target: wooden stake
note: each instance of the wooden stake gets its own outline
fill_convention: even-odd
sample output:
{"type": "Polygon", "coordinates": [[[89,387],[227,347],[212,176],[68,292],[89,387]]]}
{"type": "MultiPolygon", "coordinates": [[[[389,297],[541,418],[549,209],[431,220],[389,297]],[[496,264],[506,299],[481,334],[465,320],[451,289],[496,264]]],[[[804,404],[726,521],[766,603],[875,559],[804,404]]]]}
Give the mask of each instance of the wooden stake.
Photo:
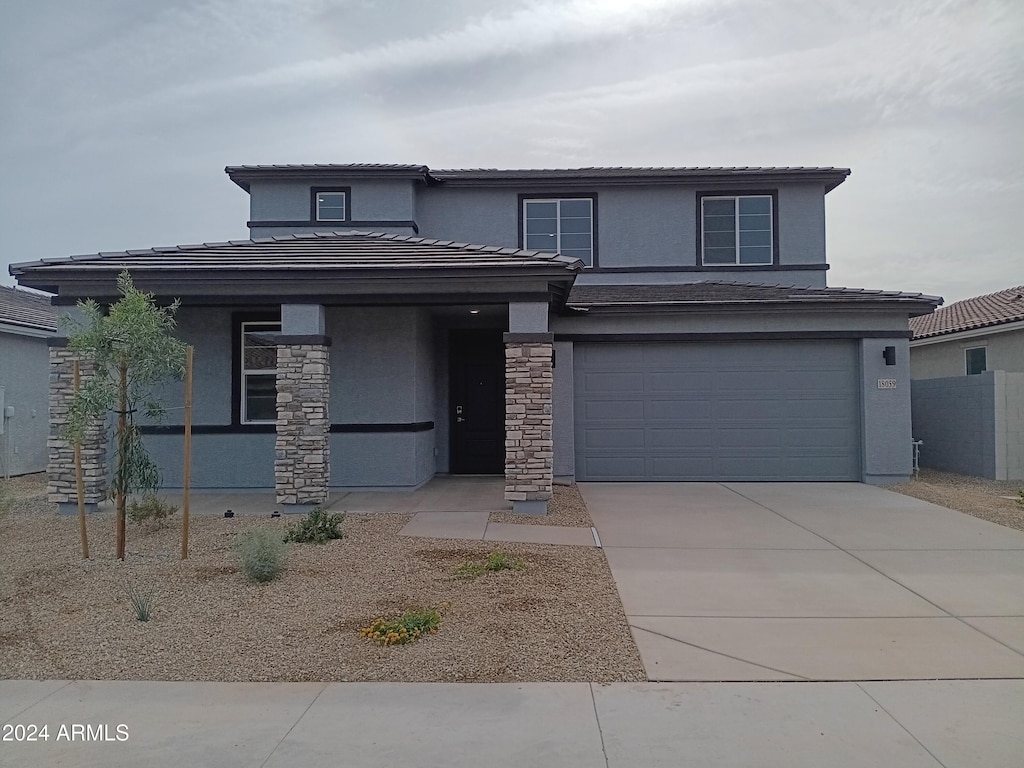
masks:
{"type": "MultiPolygon", "coordinates": [[[[76,440],[74,444],[74,453],[80,535],[83,559],[89,559],[89,550],[87,534],[84,494],[84,483],[81,454],[81,440],[76,440]]],[[[75,395],[79,393],[80,381],[80,362],[76,358],[73,362],[73,386],[75,395]]]]}
{"type": "Polygon", "coordinates": [[[126,495],[126,481],[128,472],[127,461],[127,445],[128,441],[126,420],[127,412],[127,362],[123,360],[120,364],[119,410],[118,427],[119,455],[118,464],[118,487],[116,493],[116,559],[123,561],[125,557],[125,517],[126,495]]]}
{"type": "Polygon", "coordinates": [[[190,515],[190,475],[191,453],[192,405],[193,348],[190,344],[186,349],[185,396],[184,454],[183,485],[183,519],[181,550],[181,560],[187,559],[190,515]]]}

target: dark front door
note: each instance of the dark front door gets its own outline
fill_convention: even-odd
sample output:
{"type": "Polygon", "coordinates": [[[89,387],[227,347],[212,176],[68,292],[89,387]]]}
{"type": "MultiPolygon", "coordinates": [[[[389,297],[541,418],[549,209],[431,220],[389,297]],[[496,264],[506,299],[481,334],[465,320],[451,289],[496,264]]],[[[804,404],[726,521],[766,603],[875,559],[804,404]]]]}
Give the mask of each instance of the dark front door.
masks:
{"type": "Polygon", "coordinates": [[[450,337],[450,381],[451,449],[450,472],[454,474],[502,474],[504,470],[504,411],[505,373],[504,350],[501,331],[453,330],[450,337]]]}

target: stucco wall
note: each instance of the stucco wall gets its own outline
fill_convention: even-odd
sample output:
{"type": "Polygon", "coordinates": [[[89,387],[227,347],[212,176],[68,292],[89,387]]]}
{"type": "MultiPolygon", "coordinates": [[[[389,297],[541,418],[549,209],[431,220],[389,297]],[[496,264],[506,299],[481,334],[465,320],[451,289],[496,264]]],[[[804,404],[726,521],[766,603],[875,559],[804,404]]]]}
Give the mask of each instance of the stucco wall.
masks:
{"type": "Polygon", "coordinates": [[[413,182],[409,180],[380,180],[358,179],[340,183],[315,179],[299,180],[264,181],[252,182],[250,186],[250,219],[254,221],[309,221],[311,214],[311,187],[350,186],[349,218],[353,220],[413,220],[415,208],[413,182]]]}
{"type": "Polygon", "coordinates": [[[909,372],[909,344],[906,338],[864,338],[861,342],[863,481],[872,484],[884,484],[906,480],[912,473],[912,441],[911,390],[909,372]],[[888,346],[894,346],[896,353],[895,365],[887,365],[882,352],[888,346]],[[881,388],[879,381],[895,379],[896,388],[881,388]]]}
{"type": "Polygon", "coordinates": [[[1024,372],[1024,329],[1013,331],[953,339],[945,342],[913,346],[911,352],[911,374],[913,379],[926,379],[961,376],[966,375],[965,360],[965,350],[974,347],[986,347],[986,368],[990,371],[1001,370],[1011,372],[1024,372]]]}
{"type": "MultiPolygon", "coordinates": [[[[351,217],[355,220],[416,220],[420,236],[510,247],[519,245],[519,193],[544,196],[597,195],[596,224],[597,266],[658,269],[697,266],[699,259],[697,248],[697,188],[653,185],[574,188],[568,185],[555,191],[520,188],[475,188],[415,185],[408,181],[370,181],[352,180],[351,217]]],[[[777,187],[779,260],[782,265],[825,264],[824,191],[822,183],[785,184],[777,187]]],[[[251,218],[262,221],[308,221],[311,181],[253,182],[252,187],[251,218]]],[[[756,274],[757,281],[818,286],[826,284],[823,271],[752,271],[739,268],[702,272],[655,272],[639,279],[650,282],[702,279],[747,279],[756,274]]],[[[267,236],[324,229],[322,225],[255,228],[254,234],[267,236]]],[[[632,276],[594,274],[602,281],[636,281],[632,276]]],[[[393,227],[374,228],[411,235],[411,230],[393,227]]]]}
{"type": "MultiPolygon", "coordinates": [[[[49,360],[46,337],[0,332],[0,387],[4,391],[3,406],[13,408],[12,418],[3,420],[4,429],[0,439],[0,477],[45,471],[47,461],[49,360]]],[[[0,409],[0,419],[5,415],[0,409]]]]}
{"type": "MultiPolygon", "coordinates": [[[[430,314],[421,308],[327,308],[326,332],[332,339],[330,412],[332,424],[352,425],[411,424],[436,420],[433,337],[430,314]]],[[[273,488],[274,434],[236,427],[234,433],[201,434],[203,425],[231,428],[232,399],[237,397],[231,382],[232,314],[228,309],[185,307],[179,310],[177,336],[196,347],[195,355],[193,424],[199,429],[193,436],[192,488],[273,488]]],[[[434,474],[434,429],[416,431],[332,433],[331,438],[331,486],[418,486],[434,474]]],[[[149,434],[145,439],[163,474],[165,488],[181,487],[183,437],[177,430],[172,434],[149,434]]],[[[165,425],[182,425],[183,386],[178,382],[162,387],[162,397],[170,410],[165,425]]]]}
{"type": "Polygon", "coordinates": [[[563,341],[554,343],[554,365],[552,373],[552,407],[553,473],[556,480],[571,481],[575,476],[574,394],[574,343],[563,341]]]}

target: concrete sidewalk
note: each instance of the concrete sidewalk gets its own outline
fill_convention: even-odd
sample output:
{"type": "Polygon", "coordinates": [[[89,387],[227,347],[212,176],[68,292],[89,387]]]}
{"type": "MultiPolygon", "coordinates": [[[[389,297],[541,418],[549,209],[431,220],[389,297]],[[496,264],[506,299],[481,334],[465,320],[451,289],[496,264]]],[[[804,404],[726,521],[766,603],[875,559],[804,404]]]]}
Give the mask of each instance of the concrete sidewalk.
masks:
{"type": "Polygon", "coordinates": [[[531,684],[239,683],[0,681],[0,716],[5,724],[48,726],[49,741],[0,741],[0,766],[137,766],[179,768],[183,765],[266,768],[373,765],[431,767],[486,765],[494,768],[548,765],[560,768],[718,766],[756,766],[760,768],[877,768],[884,765],[905,768],[1018,768],[1023,752],[1024,681],[940,681],[849,683],[531,684]],[[110,740],[57,739],[76,724],[110,740]]]}
{"type": "Polygon", "coordinates": [[[1024,678],[1024,533],[902,495],[858,483],[584,483],[579,485],[601,540],[649,680],[669,681],[844,680],[1024,678]]]}

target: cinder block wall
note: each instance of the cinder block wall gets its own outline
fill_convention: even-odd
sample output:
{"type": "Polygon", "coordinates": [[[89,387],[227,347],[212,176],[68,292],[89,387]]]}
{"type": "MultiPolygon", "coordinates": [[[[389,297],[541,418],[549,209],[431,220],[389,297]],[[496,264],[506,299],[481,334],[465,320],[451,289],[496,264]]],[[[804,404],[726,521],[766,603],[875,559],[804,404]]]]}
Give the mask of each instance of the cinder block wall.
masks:
{"type": "Polygon", "coordinates": [[[1005,462],[1006,480],[1024,480],[1024,373],[1012,373],[1008,372],[1004,374],[1005,382],[1003,389],[1005,397],[1005,416],[1006,458],[1005,462]]]}
{"type": "Polygon", "coordinates": [[[1002,480],[1024,479],[1024,374],[988,371],[980,375],[918,380],[911,381],[913,437],[922,441],[921,466],[969,475],[1002,480]]]}

